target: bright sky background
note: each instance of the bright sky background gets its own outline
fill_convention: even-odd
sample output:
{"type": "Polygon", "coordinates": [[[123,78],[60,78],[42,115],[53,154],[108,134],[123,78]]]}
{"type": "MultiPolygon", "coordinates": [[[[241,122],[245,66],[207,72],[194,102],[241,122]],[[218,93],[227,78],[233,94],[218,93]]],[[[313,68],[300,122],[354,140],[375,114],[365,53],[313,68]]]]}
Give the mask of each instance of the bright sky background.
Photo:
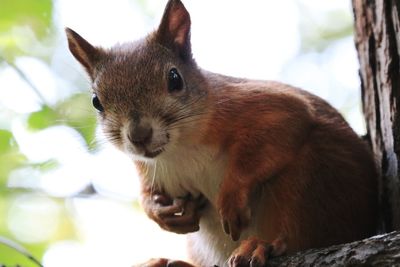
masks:
{"type": "MultiPolygon", "coordinates": [[[[192,17],[192,36],[193,54],[200,66],[209,70],[229,75],[251,78],[280,80],[303,88],[323,97],[336,107],[346,111],[346,118],[358,133],[365,133],[359,105],[359,94],[358,65],[352,37],[334,43],[322,54],[315,52],[294,59],[300,50],[299,19],[305,14],[300,12],[299,5],[306,7],[310,17],[317,21],[324,19],[323,14],[332,9],[345,9],[351,17],[350,1],[344,0],[248,0],[183,0],[192,17]]],[[[68,205],[74,209],[74,222],[79,230],[78,236],[82,242],[68,241],[57,242],[46,252],[43,262],[46,267],[129,266],[152,257],[184,258],[184,237],[159,231],[158,226],[132,208],[129,201],[138,197],[138,181],[133,165],[128,158],[106,144],[100,152],[94,155],[87,152],[83,141],[76,131],[64,126],[56,126],[36,133],[28,132],[21,121],[13,121],[12,128],[22,151],[31,161],[38,162],[48,159],[55,158],[61,163],[61,167],[39,178],[42,189],[54,195],[65,196],[79,191],[92,181],[97,190],[109,196],[89,199],[72,199],[68,205]]],[[[52,73],[45,64],[34,58],[21,58],[16,62],[29,76],[41,91],[49,103],[54,103],[77,89],[73,82],[74,77],[85,75],[84,71],[72,57],[67,49],[63,28],[67,26],[75,30],[94,45],[110,46],[116,43],[134,40],[141,37],[158,26],[166,1],[152,0],[146,2],[145,12],[131,0],[57,0],[55,14],[59,35],[59,46],[52,60],[52,68],[57,74],[52,73]],[[69,83],[56,78],[61,77],[72,77],[69,83]]],[[[57,205],[49,198],[37,199],[26,195],[14,201],[15,207],[13,214],[9,214],[11,227],[15,235],[33,242],[50,235],[59,222],[53,220],[58,211],[57,205]],[[42,211],[36,209],[43,209],[42,216],[29,217],[25,211],[34,210],[36,215],[42,211]]],[[[40,106],[37,98],[10,68],[0,72],[0,83],[7,83],[13,92],[0,91],[0,104],[22,113],[37,110],[40,106]]],[[[35,172],[31,170],[21,170],[10,177],[10,184],[29,185],[35,172]]]]}

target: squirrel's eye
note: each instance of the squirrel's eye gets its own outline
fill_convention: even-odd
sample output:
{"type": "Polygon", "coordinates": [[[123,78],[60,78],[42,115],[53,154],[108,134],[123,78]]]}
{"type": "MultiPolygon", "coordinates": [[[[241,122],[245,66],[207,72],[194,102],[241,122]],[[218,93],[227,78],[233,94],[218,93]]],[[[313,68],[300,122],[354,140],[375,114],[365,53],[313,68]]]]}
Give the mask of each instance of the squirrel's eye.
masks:
{"type": "Polygon", "coordinates": [[[96,108],[99,112],[103,112],[104,110],[104,109],[99,99],[96,94],[93,94],[92,97],[92,103],[95,109],[96,108]]]}
{"type": "Polygon", "coordinates": [[[171,92],[180,91],[183,87],[183,82],[181,77],[179,74],[177,69],[175,68],[171,68],[168,74],[168,91],[171,92]]]}

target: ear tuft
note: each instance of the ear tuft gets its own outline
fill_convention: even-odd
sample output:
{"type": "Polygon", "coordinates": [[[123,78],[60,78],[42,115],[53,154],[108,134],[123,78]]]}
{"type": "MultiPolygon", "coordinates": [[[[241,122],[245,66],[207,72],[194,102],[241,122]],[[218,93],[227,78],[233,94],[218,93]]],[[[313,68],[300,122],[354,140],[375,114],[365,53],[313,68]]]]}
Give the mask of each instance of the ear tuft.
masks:
{"type": "Polygon", "coordinates": [[[103,53],[101,49],[96,48],[93,46],[76,32],[69,28],[65,29],[67,37],[69,49],[73,55],[84,67],[92,79],[93,75],[94,68],[96,64],[100,59],[103,53]]]}
{"type": "Polygon", "coordinates": [[[190,30],[191,24],[190,16],[188,12],[180,0],[170,0],[167,4],[159,27],[156,34],[156,38],[158,42],[164,45],[178,53],[184,60],[191,58],[190,30]]]}

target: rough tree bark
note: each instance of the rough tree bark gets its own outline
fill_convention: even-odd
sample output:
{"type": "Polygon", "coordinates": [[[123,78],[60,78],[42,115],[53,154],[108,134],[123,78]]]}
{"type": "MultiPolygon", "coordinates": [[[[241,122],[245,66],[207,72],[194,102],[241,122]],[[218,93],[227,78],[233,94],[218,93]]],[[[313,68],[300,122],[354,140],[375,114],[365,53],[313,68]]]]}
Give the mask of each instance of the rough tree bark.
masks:
{"type": "Polygon", "coordinates": [[[281,257],[273,259],[268,262],[268,267],[274,267],[283,266],[287,267],[326,266],[332,267],[341,266],[350,266],[354,267],[363,266],[400,266],[400,234],[397,232],[393,232],[388,234],[372,237],[371,238],[342,245],[331,246],[331,247],[320,249],[313,249],[286,257],[281,257]]]}
{"type": "Polygon", "coordinates": [[[360,72],[363,108],[366,121],[368,134],[367,138],[371,145],[377,160],[381,173],[380,186],[382,214],[382,231],[400,230],[400,183],[399,179],[400,139],[400,116],[398,109],[400,102],[400,70],[399,66],[400,48],[400,23],[399,16],[400,0],[352,0],[355,19],[355,39],[360,65],[360,72]]]}

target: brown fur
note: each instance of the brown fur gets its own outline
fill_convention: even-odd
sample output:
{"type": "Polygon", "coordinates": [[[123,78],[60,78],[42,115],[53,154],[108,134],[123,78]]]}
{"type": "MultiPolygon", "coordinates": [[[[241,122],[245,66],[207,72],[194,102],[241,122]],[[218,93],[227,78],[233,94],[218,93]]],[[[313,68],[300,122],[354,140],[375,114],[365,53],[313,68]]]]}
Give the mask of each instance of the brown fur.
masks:
{"type": "MultiPolygon", "coordinates": [[[[160,27],[144,39],[133,43],[118,45],[108,50],[93,47],[69,28],[67,33],[71,51],[86,69],[93,81],[93,89],[105,109],[99,117],[105,133],[116,146],[132,155],[139,155],[136,164],[141,175],[143,205],[146,213],[164,229],[179,233],[189,233],[189,250],[194,264],[201,267],[213,264],[236,266],[251,265],[263,267],[269,255],[274,256],[314,247],[320,247],[364,238],[375,233],[377,217],[377,173],[371,152],[335,109],[318,97],[296,88],[276,82],[258,81],[233,78],[201,70],[191,56],[190,39],[190,17],[180,0],[169,0],[160,27]],[[154,135],[149,145],[162,140],[163,152],[153,159],[143,157],[140,150],[126,138],[126,129],[145,124],[153,125],[154,135]],[[167,73],[173,67],[177,68],[184,81],[184,88],[177,92],[168,92],[167,73]],[[231,240],[223,235],[222,228],[230,236],[231,240]],[[221,219],[222,226],[213,225],[221,219]]],[[[168,260],[152,260],[153,266],[166,266],[168,260]]],[[[189,266],[181,262],[174,262],[175,266],[189,266]]]]}

